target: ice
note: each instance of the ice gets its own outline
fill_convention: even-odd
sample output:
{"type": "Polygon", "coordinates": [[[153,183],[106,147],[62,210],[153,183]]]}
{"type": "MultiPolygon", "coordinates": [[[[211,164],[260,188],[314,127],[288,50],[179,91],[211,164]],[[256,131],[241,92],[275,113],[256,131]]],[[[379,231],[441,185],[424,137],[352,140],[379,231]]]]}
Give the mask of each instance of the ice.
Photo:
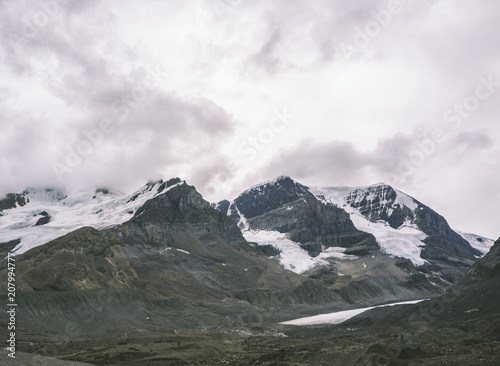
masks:
{"type": "Polygon", "coordinates": [[[357,229],[373,234],[382,250],[389,255],[408,259],[416,266],[421,266],[427,262],[421,258],[422,247],[426,245],[422,242],[427,236],[421,231],[412,227],[402,227],[395,229],[384,223],[373,223],[366,219],[360,214],[356,212],[350,212],[351,218],[357,229]]]}
{"type": "Polygon", "coordinates": [[[415,211],[418,207],[416,200],[412,197],[396,189],[393,189],[396,191],[397,195],[394,204],[398,204],[402,207],[407,206],[411,211],[415,211]]]}
{"type": "Polygon", "coordinates": [[[185,181],[159,191],[162,181],[152,184],[148,184],[132,194],[128,195],[123,193],[110,191],[106,194],[102,192],[78,192],[69,194],[56,190],[47,190],[29,189],[25,192],[28,203],[24,206],[2,211],[4,216],[0,216],[0,242],[8,242],[13,240],[20,239],[20,243],[14,248],[13,253],[21,254],[34,247],[42,245],[50,241],[82,227],[89,226],[99,229],[103,229],[121,224],[133,217],[134,213],[148,200],[171,189],[185,181]],[[42,226],[34,226],[39,218],[42,211],[46,211],[51,217],[50,222],[42,226]]]}
{"type": "Polygon", "coordinates": [[[344,254],[345,248],[340,248],[336,247],[328,248],[318,256],[314,258],[310,256],[308,252],[300,247],[298,243],[289,240],[285,234],[276,231],[256,230],[248,230],[243,232],[243,235],[247,241],[256,243],[260,245],[272,245],[279,249],[281,253],[278,257],[279,262],[284,268],[300,274],[316,266],[328,264],[327,258],[348,259],[356,259],[357,257],[344,254]]]}
{"type": "Polygon", "coordinates": [[[280,324],[303,326],[308,325],[331,324],[340,324],[366,311],[377,308],[384,307],[400,305],[415,304],[427,300],[426,298],[422,300],[416,300],[376,306],[357,309],[324,314],[308,317],[300,318],[288,321],[282,322],[280,324]]]}
{"type": "MultiPolygon", "coordinates": [[[[397,229],[392,228],[385,222],[378,222],[374,223],[366,219],[359,211],[348,204],[345,199],[350,193],[356,190],[363,191],[383,184],[380,184],[364,187],[318,187],[312,188],[312,192],[319,198],[326,202],[334,204],[342,208],[349,214],[352,221],[357,229],[373,234],[382,250],[391,256],[409,259],[416,266],[421,266],[427,262],[421,258],[422,247],[426,244],[422,242],[427,236],[420,230],[415,227],[411,222],[407,222],[397,229]]],[[[397,196],[395,202],[408,207],[413,210],[417,209],[417,204],[413,198],[395,189],[397,196]]],[[[360,194],[356,199],[360,199],[365,194],[360,194]]]]}
{"type": "Polygon", "coordinates": [[[483,255],[483,256],[489,252],[495,241],[491,239],[487,238],[475,234],[469,233],[465,233],[457,230],[453,230],[456,232],[460,235],[475,249],[479,250],[483,255]]]}
{"type": "Polygon", "coordinates": [[[236,209],[236,210],[239,217],[238,227],[243,231],[245,231],[249,230],[249,224],[247,220],[243,214],[240,211],[236,204],[235,203],[233,207],[236,209]]]}

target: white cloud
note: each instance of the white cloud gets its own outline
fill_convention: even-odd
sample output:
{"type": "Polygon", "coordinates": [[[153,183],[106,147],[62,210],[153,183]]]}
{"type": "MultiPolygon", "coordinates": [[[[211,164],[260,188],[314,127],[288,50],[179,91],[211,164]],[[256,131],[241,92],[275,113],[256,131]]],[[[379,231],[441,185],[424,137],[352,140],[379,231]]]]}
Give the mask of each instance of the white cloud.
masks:
{"type": "Polygon", "coordinates": [[[499,89],[455,130],[443,121],[443,113],[473,93],[479,78],[491,75],[500,80],[498,12],[500,5],[489,1],[401,0],[401,9],[387,17],[390,2],[384,1],[225,1],[100,1],[0,1],[0,73],[3,83],[0,93],[0,166],[1,170],[0,193],[18,191],[29,185],[66,185],[71,186],[114,185],[121,189],[132,189],[155,177],[182,176],[213,200],[232,197],[252,183],[285,173],[311,184],[369,184],[398,172],[400,158],[405,158],[438,127],[444,129],[447,138],[405,181],[395,185],[440,210],[456,226],[491,236],[499,236],[493,219],[499,193],[493,182],[498,181],[499,89]],[[106,117],[113,122],[113,131],[103,134],[102,142],[60,181],[54,171],[53,162],[63,162],[106,117]],[[284,108],[296,117],[283,128],[267,135],[276,111],[284,108]],[[356,45],[356,37],[375,29],[377,20],[380,26],[376,36],[368,36],[368,43],[347,58],[342,44],[356,45]],[[253,139],[266,140],[249,160],[240,147],[253,139]],[[155,69],[163,82],[141,93],[141,87],[155,69]],[[474,219],[468,219],[468,207],[478,207],[474,219]],[[458,196],[465,203],[458,208],[453,205],[458,196]]]}

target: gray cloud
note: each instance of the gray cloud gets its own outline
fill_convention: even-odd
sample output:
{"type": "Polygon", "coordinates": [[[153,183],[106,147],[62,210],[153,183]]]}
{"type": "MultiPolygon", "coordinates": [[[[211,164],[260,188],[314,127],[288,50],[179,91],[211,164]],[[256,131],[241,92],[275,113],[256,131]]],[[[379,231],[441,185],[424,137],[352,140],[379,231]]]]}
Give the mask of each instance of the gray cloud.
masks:
{"type": "Polygon", "coordinates": [[[398,133],[392,137],[379,141],[375,148],[365,152],[352,142],[342,141],[320,142],[312,140],[304,140],[298,146],[280,151],[257,175],[247,178],[255,183],[283,174],[289,175],[308,185],[352,186],[367,185],[383,181],[416,197],[428,204],[449,219],[451,223],[460,229],[478,231],[493,237],[498,236],[498,231],[495,227],[496,215],[500,201],[500,190],[496,184],[500,163],[497,158],[498,149],[486,131],[466,132],[460,131],[450,134],[445,141],[435,144],[435,148],[426,144],[431,154],[424,155],[424,142],[428,137],[428,132],[421,128],[410,134],[398,133]],[[423,160],[411,160],[415,151],[420,152],[423,160]],[[474,208],[472,213],[466,207],[474,208]],[[407,174],[409,166],[412,173],[407,174]],[[482,212],[478,217],[477,212],[482,212]]]}
{"type": "Polygon", "coordinates": [[[0,174],[0,194],[33,186],[61,185],[75,188],[106,185],[129,191],[151,178],[180,176],[196,186],[210,199],[230,198],[249,185],[285,173],[308,184],[359,185],[388,181],[448,213],[458,225],[467,226],[467,208],[450,210],[447,205],[460,195],[469,207],[484,206],[479,219],[466,229],[494,233],[494,205],[499,203],[498,188],[492,182],[498,181],[498,142],[500,131],[497,121],[500,90],[495,90],[457,127],[443,121],[443,114],[475,93],[479,77],[491,76],[500,81],[497,13],[500,3],[439,0],[401,0],[403,10],[348,59],[341,47],[343,43],[355,44],[355,37],[388,8],[388,1],[253,1],[231,2],[222,15],[214,6],[218,1],[50,1],[0,1],[0,174]],[[273,110],[286,106],[297,120],[279,132],[249,162],[238,151],[242,143],[268,129],[273,110]],[[92,150],[58,179],[53,163],[67,165],[67,157],[93,137],[99,141],[90,145],[92,150]],[[425,146],[437,128],[443,129],[446,140],[425,146]],[[112,124],[109,132],[97,132],[104,120],[112,124]],[[398,180],[407,163],[413,171],[398,180]]]}

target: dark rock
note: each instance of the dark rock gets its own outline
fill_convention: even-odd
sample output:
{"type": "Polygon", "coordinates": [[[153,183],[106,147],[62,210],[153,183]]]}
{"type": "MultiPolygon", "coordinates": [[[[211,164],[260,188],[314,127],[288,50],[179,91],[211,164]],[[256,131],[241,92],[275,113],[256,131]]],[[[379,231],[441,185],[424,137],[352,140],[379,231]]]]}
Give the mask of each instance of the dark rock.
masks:
{"type": "MultiPolygon", "coordinates": [[[[288,177],[279,177],[276,181],[251,188],[243,193],[235,199],[234,203],[242,214],[248,219],[267,213],[284,205],[295,201],[301,198],[306,198],[315,199],[314,195],[310,192],[308,188],[294,181],[288,177]]],[[[237,217],[237,212],[230,212],[233,218],[237,217]]]]}
{"type": "Polygon", "coordinates": [[[39,226],[44,225],[50,222],[51,218],[50,214],[49,216],[46,216],[39,218],[35,224],[35,226],[39,226]]]}
{"type": "MultiPolygon", "coordinates": [[[[66,322],[76,320],[79,315],[71,315],[74,303],[90,301],[96,290],[114,296],[99,314],[99,327],[82,329],[82,335],[97,332],[113,332],[123,328],[123,324],[117,326],[116,321],[123,322],[127,315],[144,313],[141,319],[151,316],[171,327],[193,327],[197,324],[220,325],[230,314],[235,320],[238,314],[247,313],[249,320],[265,309],[303,304],[322,304],[340,297],[317,281],[308,279],[289,271],[284,271],[276,261],[265,257],[260,253],[276,254],[275,248],[256,248],[245,240],[233,220],[212,208],[192,186],[180,184],[145,203],[128,222],[101,232],[89,227],[82,228],[16,257],[16,278],[18,287],[25,299],[24,327],[42,327],[64,334],[66,322]],[[164,305],[157,305],[157,310],[152,311],[154,301],[165,301],[175,298],[187,305],[173,310],[164,305]],[[126,289],[131,296],[142,296],[124,304],[117,291],[126,289]],[[35,304],[36,293],[45,293],[47,304],[35,304]],[[64,314],[60,320],[50,322],[46,315],[64,314]],[[256,308],[245,302],[239,303],[236,299],[247,299],[260,307],[256,308]],[[189,314],[189,322],[179,319],[179,313],[189,314]],[[209,314],[212,310],[225,315],[214,318],[209,314]],[[230,299],[226,305],[222,299],[230,299]]],[[[7,275],[2,269],[0,275],[7,275]]]]}
{"type": "Polygon", "coordinates": [[[231,203],[227,200],[223,200],[213,206],[215,209],[224,214],[226,214],[228,211],[230,204],[231,203]]]}
{"type": "Polygon", "coordinates": [[[271,257],[276,256],[280,254],[280,250],[274,246],[269,244],[265,245],[259,245],[255,243],[251,243],[249,244],[253,244],[256,251],[263,255],[267,257],[271,257]]]}
{"type": "Polygon", "coordinates": [[[330,204],[326,204],[320,201],[311,193],[307,187],[300,184],[287,177],[280,177],[278,180],[258,186],[246,191],[236,198],[230,208],[230,215],[236,221],[240,221],[240,213],[247,219],[250,229],[272,230],[288,234],[289,239],[300,244],[312,256],[316,256],[326,248],[334,246],[346,247],[363,246],[359,250],[366,252],[379,249],[374,236],[357,230],[351,220],[349,215],[343,209],[330,204]]]}
{"type": "Polygon", "coordinates": [[[26,205],[26,198],[25,194],[9,193],[8,193],[5,198],[1,199],[0,202],[0,211],[15,208],[18,204],[18,206],[22,206],[26,205]]]}
{"type": "Polygon", "coordinates": [[[351,206],[359,210],[362,215],[372,222],[376,222],[380,220],[387,221],[391,227],[398,229],[406,220],[413,220],[413,213],[407,207],[401,208],[400,204],[395,204],[397,193],[393,188],[384,184],[361,189],[354,189],[346,198],[347,203],[351,206]],[[388,211],[392,211],[390,215],[388,211]]]}

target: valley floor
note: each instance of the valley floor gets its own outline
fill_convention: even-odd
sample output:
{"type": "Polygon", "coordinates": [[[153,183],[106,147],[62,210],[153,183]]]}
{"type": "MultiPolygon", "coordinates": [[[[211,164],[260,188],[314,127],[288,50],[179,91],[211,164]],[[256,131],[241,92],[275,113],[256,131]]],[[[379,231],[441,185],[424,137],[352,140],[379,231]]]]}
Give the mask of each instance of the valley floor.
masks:
{"type": "MultiPolygon", "coordinates": [[[[247,335],[248,333],[263,334],[266,329],[259,327],[241,329],[233,334],[224,333],[204,334],[156,334],[125,336],[114,339],[90,339],[62,345],[48,342],[42,344],[37,342],[36,338],[19,343],[19,350],[24,352],[50,355],[61,360],[76,361],[94,365],[294,365],[437,365],[441,366],[446,365],[498,365],[498,356],[500,352],[500,334],[493,335],[484,333],[481,329],[462,327],[443,327],[432,329],[391,323],[387,324],[354,327],[338,325],[307,327],[278,326],[278,330],[287,336],[277,336],[247,335]]],[[[47,365],[57,364],[48,361],[47,365]]]]}

